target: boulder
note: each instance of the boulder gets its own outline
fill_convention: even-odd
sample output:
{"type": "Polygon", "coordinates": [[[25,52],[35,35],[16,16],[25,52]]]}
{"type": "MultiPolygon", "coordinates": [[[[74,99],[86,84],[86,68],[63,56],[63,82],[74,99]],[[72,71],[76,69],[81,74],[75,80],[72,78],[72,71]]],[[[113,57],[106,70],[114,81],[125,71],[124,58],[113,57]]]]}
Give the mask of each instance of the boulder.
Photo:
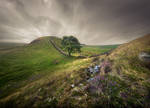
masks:
{"type": "Polygon", "coordinates": [[[144,62],[150,63],[150,53],[145,52],[141,52],[139,55],[139,59],[144,62]]]}
{"type": "Polygon", "coordinates": [[[143,62],[144,65],[150,69],[150,53],[146,52],[142,52],[139,54],[139,58],[141,62],[143,62]]]}

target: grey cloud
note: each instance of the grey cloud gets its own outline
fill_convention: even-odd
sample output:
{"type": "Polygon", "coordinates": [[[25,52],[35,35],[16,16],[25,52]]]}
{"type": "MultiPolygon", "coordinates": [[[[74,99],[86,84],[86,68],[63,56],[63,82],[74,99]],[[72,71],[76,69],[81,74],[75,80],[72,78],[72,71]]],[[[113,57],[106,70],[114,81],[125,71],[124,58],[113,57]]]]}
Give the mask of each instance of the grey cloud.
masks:
{"type": "Polygon", "coordinates": [[[61,37],[64,35],[75,35],[82,43],[89,44],[111,44],[124,43],[139,37],[145,34],[149,33],[150,25],[150,16],[149,12],[150,8],[149,6],[150,2],[149,0],[123,0],[125,1],[119,0],[0,0],[1,4],[0,5],[0,42],[6,41],[19,42],[29,42],[41,36],[50,35],[55,35],[61,37]]]}

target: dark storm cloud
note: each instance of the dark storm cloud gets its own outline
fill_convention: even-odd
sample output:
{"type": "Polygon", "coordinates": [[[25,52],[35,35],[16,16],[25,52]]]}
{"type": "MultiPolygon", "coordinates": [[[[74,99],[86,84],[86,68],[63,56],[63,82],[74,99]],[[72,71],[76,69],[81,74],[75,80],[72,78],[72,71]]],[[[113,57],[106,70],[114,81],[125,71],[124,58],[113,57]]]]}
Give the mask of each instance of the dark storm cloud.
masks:
{"type": "Polygon", "coordinates": [[[143,35],[149,33],[150,25],[150,16],[149,12],[150,8],[149,6],[150,2],[149,0],[0,0],[0,42],[29,42],[41,36],[50,35],[54,35],[62,37],[64,35],[74,35],[79,38],[82,43],[91,44],[114,44],[127,42],[138,37],[143,35]]]}

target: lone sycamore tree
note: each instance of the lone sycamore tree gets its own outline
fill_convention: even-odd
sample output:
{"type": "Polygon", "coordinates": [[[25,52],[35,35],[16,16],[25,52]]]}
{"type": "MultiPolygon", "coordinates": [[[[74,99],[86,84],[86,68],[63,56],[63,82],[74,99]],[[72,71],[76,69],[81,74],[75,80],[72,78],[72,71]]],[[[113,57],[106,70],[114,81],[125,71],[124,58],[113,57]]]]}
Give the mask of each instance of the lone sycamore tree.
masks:
{"type": "Polygon", "coordinates": [[[81,50],[81,46],[80,43],[76,37],[72,36],[64,36],[61,44],[62,44],[64,50],[67,51],[69,56],[71,56],[71,54],[77,52],[81,52],[80,48],[81,50]]]}

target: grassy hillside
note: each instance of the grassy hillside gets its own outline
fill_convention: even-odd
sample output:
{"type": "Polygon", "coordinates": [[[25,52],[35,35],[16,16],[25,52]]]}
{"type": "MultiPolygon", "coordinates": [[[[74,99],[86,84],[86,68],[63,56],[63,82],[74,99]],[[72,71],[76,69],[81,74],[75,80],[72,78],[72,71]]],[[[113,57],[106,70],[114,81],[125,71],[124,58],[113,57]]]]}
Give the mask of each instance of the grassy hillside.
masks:
{"type": "MultiPolygon", "coordinates": [[[[57,46],[61,48],[61,39],[56,37],[41,37],[31,42],[30,44],[18,47],[16,47],[8,49],[3,49],[7,47],[2,47],[4,48],[0,50],[0,90],[2,93],[0,94],[0,98],[8,95],[17,89],[31,82],[41,78],[46,75],[55,73],[56,69],[57,71],[59,70],[63,71],[65,64],[70,64],[77,59],[73,57],[66,57],[59,53],[52,45],[49,41],[49,39],[53,40],[56,44],[57,46]]],[[[90,52],[96,51],[91,54],[95,54],[95,52],[99,53],[101,53],[101,52],[98,48],[94,47],[91,47],[91,48],[87,50],[90,52]]],[[[85,54],[86,53],[86,49],[82,52],[85,54]]],[[[81,62],[77,63],[80,64],[80,63],[81,62]]],[[[85,49],[87,48],[82,48],[85,49]]],[[[77,64],[76,67],[78,66],[77,64]]]]}
{"type": "Polygon", "coordinates": [[[120,46],[111,53],[107,58],[108,61],[111,61],[112,65],[111,68],[112,66],[111,76],[113,77],[115,76],[121,82],[119,86],[123,87],[122,88],[118,88],[119,92],[123,93],[124,97],[122,95],[124,102],[123,104],[129,105],[133,107],[148,107],[150,104],[149,105],[150,99],[150,77],[150,67],[149,69],[150,64],[145,63],[144,61],[140,60],[139,56],[142,52],[146,52],[150,54],[150,35],[147,35],[120,46]]]}
{"type": "Polygon", "coordinates": [[[138,78],[139,77],[144,77],[145,80],[146,76],[148,76],[150,72],[147,66],[148,65],[144,63],[144,62],[140,60],[139,55],[143,52],[145,52],[150,53],[150,35],[146,35],[146,36],[140,38],[132,41],[123,45],[120,46],[116,49],[109,55],[109,59],[116,62],[115,63],[115,64],[118,68],[119,66],[123,67],[122,70],[122,71],[126,73],[131,74],[138,78]]]}
{"type": "Polygon", "coordinates": [[[1,50],[0,55],[0,89],[1,93],[0,94],[0,98],[7,95],[17,89],[25,85],[26,84],[31,83],[31,82],[41,78],[41,77],[46,75],[49,74],[53,74],[55,70],[65,69],[65,64],[70,63],[71,63],[76,60],[75,58],[71,58],[65,57],[58,52],[51,44],[48,40],[49,40],[49,38],[53,39],[54,42],[59,46],[60,46],[61,39],[54,37],[43,37],[45,38],[40,38],[32,42],[31,44],[17,48],[5,50],[1,50]]]}
{"type": "MultiPolygon", "coordinates": [[[[59,54],[51,45],[49,47],[48,38],[40,38],[34,41],[29,45],[26,46],[19,49],[14,49],[9,52],[9,51],[0,54],[2,58],[0,63],[3,65],[0,69],[2,69],[1,75],[5,75],[3,76],[0,81],[5,85],[1,85],[1,92],[0,107],[10,107],[14,108],[19,107],[82,107],[87,108],[102,107],[107,108],[111,107],[118,108],[126,108],[141,107],[148,108],[150,105],[150,80],[149,76],[150,74],[150,70],[148,66],[144,62],[140,60],[139,55],[141,52],[145,52],[150,53],[150,34],[143,37],[122,45],[114,50],[108,55],[103,55],[98,57],[82,59],[71,58],[67,58],[59,54]],[[87,70],[89,66],[93,67],[97,65],[101,66],[100,73],[96,74],[89,74],[87,70]],[[10,70],[2,67],[11,67],[10,70]],[[12,90],[14,86],[19,89],[12,90]],[[11,83],[12,81],[18,83],[11,83]],[[4,79],[7,83],[3,82],[4,79]],[[19,77],[14,77],[17,75],[19,77]],[[7,86],[10,84],[12,86],[7,86]],[[6,95],[4,92],[5,89],[6,95]],[[10,93],[10,95],[7,94],[10,93]]],[[[61,40],[57,38],[53,37],[53,39],[58,46],[61,47],[61,40]]],[[[97,48],[84,48],[93,51],[97,48]]]]}
{"type": "MultiPolygon", "coordinates": [[[[150,60],[148,65],[147,63],[146,63],[139,58],[139,55],[143,52],[149,53],[150,55],[150,35],[147,35],[132,41],[128,43],[124,44],[113,50],[111,54],[107,56],[107,55],[100,56],[99,58],[95,58],[93,62],[91,62],[91,66],[97,64],[101,66],[100,72],[101,73],[95,76],[92,75],[93,80],[89,82],[85,81],[85,76],[80,83],[80,84],[70,91],[67,96],[63,97],[64,100],[61,105],[66,105],[68,102],[70,106],[81,107],[101,107],[108,108],[112,107],[117,108],[132,108],[137,107],[148,108],[150,105],[150,60]],[[83,86],[79,85],[81,84],[83,84],[83,86]],[[87,89],[82,89],[85,87],[87,89]]],[[[82,71],[79,71],[79,73],[86,76],[87,71],[83,69],[82,71]]]]}

